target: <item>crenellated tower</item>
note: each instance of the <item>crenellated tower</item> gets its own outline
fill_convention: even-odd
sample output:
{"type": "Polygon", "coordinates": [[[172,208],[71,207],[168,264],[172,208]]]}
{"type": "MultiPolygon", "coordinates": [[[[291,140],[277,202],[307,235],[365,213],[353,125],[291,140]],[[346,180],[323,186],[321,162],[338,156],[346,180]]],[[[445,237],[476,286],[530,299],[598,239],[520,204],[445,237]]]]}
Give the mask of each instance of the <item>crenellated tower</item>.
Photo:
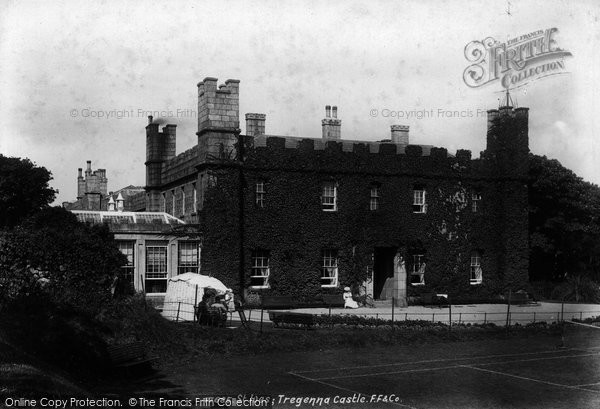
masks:
{"type": "Polygon", "coordinates": [[[487,139],[487,144],[485,156],[495,168],[499,175],[516,177],[519,176],[526,176],[528,169],[528,156],[529,152],[528,139],[528,108],[513,108],[513,103],[507,89],[507,93],[503,105],[498,109],[488,110],[487,139]]]}
{"type": "Polygon", "coordinates": [[[496,223],[500,231],[501,239],[498,243],[501,257],[499,261],[500,273],[503,277],[506,288],[519,289],[526,285],[529,262],[527,252],[522,250],[528,248],[528,229],[523,227],[528,225],[528,171],[529,167],[528,124],[528,108],[514,108],[507,89],[506,97],[502,105],[497,110],[488,110],[487,147],[483,157],[486,161],[488,174],[493,183],[494,188],[489,199],[489,206],[494,208],[493,215],[497,218],[496,223]]]}
{"type": "Polygon", "coordinates": [[[218,79],[213,77],[206,77],[202,82],[198,83],[198,151],[201,163],[210,162],[215,160],[232,159],[237,155],[235,148],[240,131],[239,112],[239,80],[231,79],[226,80],[224,84],[217,86],[218,79]]]}
{"type": "Polygon", "coordinates": [[[149,115],[146,130],[146,160],[145,164],[146,168],[146,209],[149,211],[159,211],[161,204],[162,171],[164,163],[175,157],[176,149],[176,125],[168,124],[162,128],[162,132],[159,131],[159,124],[153,121],[153,117],[149,115]]]}

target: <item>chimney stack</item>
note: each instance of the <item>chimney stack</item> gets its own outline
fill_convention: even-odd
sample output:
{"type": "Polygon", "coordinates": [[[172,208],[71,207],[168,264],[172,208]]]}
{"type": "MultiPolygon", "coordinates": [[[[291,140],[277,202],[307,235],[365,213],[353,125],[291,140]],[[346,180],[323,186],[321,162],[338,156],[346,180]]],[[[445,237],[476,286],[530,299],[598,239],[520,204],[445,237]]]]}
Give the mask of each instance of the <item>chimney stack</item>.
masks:
{"type": "Polygon", "coordinates": [[[78,168],[77,187],[77,200],[81,199],[85,193],[86,186],[85,185],[85,181],[82,175],[82,168],[78,168]]]}
{"type": "Polygon", "coordinates": [[[246,123],[246,135],[251,136],[261,135],[265,134],[265,125],[266,115],[258,113],[248,113],[245,115],[246,123]]]}
{"type": "Polygon", "coordinates": [[[149,115],[151,116],[148,116],[148,124],[152,124],[153,120],[153,116],[149,115]]]}
{"type": "Polygon", "coordinates": [[[332,116],[333,118],[337,118],[337,106],[333,106],[332,109],[332,116]]]}
{"type": "Polygon", "coordinates": [[[392,143],[402,145],[409,145],[409,126],[405,125],[391,125],[391,137],[392,143]]]}
{"type": "Polygon", "coordinates": [[[332,108],[329,104],[325,107],[326,111],[326,118],[322,120],[322,139],[328,139],[337,140],[341,139],[341,120],[337,118],[337,107],[333,105],[333,119],[331,116],[332,112],[332,108]]]}

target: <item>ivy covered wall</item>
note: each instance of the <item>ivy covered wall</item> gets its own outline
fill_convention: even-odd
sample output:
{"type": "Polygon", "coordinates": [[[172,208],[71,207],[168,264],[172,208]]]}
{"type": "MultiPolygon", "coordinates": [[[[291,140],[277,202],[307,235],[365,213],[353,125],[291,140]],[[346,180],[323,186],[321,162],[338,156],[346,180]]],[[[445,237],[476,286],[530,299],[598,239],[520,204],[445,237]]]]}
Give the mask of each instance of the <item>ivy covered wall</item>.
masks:
{"type": "Polygon", "coordinates": [[[429,156],[422,156],[422,147],[408,145],[405,154],[396,154],[396,145],[381,143],[379,153],[370,153],[367,145],[355,144],[350,152],[337,142],[328,142],[325,150],[315,150],[313,140],[302,140],[296,149],[285,148],[285,138],[268,138],[266,147],[249,147],[236,159],[205,165],[216,182],[206,191],[200,220],[203,231],[202,271],[217,276],[240,294],[249,287],[253,250],[269,250],[269,289],[254,291],[260,293],[313,297],[323,293],[339,292],[347,285],[356,289],[367,277],[374,249],[380,247],[399,249],[410,270],[410,255],[421,251],[425,257],[425,286],[409,286],[409,296],[427,292],[449,293],[454,299],[481,300],[493,298],[507,290],[524,288],[527,282],[528,257],[527,242],[527,117],[514,115],[493,120],[488,133],[488,149],[480,159],[471,159],[470,151],[458,151],[456,156],[448,156],[445,149],[432,148],[429,156]],[[337,249],[339,278],[337,288],[321,288],[321,253],[323,249],[337,249]],[[334,182],[337,187],[337,211],[323,211],[321,203],[323,182],[334,182]],[[470,285],[470,263],[473,250],[480,253],[483,279],[480,285],[470,285]],[[417,186],[426,190],[427,213],[413,213],[413,189],[417,186]],[[380,205],[378,210],[369,210],[371,185],[378,186],[380,205]],[[257,181],[264,184],[264,207],[255,206],[255,189],[257,181]],[[473,197],[475,193],[482,197],[473,213],[473,197]],[[504,142],[490,144],[490,138],[499,138],[504,142]]]}

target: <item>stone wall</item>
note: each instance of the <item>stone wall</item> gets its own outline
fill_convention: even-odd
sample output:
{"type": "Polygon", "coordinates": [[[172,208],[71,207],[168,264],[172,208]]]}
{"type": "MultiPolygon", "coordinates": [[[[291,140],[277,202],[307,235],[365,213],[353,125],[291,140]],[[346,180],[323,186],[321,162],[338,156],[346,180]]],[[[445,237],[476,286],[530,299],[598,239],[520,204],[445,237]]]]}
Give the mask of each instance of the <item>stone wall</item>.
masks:
{"type": "Polygon", "coordinates": [[[351,152],[344,150],[341,143],[329,141],[323,150],[314,150],[314,140],[301,140],[295,148],[286,148],[286,139],[266,138],[266,145],[249,149],[242,168],[224,163],[214,170],[217,183],[207,191],[201,222],[204,233],[203,271],[246,287],[250,279],[252,249],[269,249],[271,276],[269,293],[311,296],[324,292],[337,292],[346,285],[357,287],[366,277],[375,247],[397,248],[408,263],[415,252],[424,252],[426,261],[425,286],[409,286],[409,296],[432,291],[452,294],[454,300],[482,300],[494,298],[509,288],[520,289],[527,281],[527,191],[522,173],[499,173],[495,161],[472,159],[469,151],[461,150],[451,157],[444,148],[432,148],[427,157],[420,146],[410,145],[399,155],[394,144],[380,144],[378,153],[373,153],[365,144],[354,144],[351,152]],[[321,253],[322,249],[337,249],[339,257],[339,286],[335,289],[322,289],[320,285],[321,253]],[[335,181],[338,194],[338,207],[336,212],[324,212],[321,205],[321,188],[324,181],[335,181]],[[470,258],[473,251],[480,252],[483,274],[482,285],[470,285],[470,258]],[[427,191],[427,214],[413,213],[413,190],[417,185],[427,191]],[[379,186],[381,205],[377,211],[369,210],[370,188],[373,184],[379,186]],[[256,208],[254,191],[257,181],[265,185],[265,208],[256,208]],[[481,195],[477,212],[473,212],[473,193],[481,195]]]}

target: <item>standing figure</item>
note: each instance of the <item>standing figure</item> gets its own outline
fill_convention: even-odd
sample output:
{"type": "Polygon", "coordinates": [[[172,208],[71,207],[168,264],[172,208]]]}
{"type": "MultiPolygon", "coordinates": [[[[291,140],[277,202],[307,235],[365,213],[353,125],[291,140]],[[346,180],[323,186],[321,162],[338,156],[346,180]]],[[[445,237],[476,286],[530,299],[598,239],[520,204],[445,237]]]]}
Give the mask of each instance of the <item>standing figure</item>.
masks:
{"type": "Polygon", "coordinates": [[[234,311],[235,307],[234,296],[231,288],[227,288],[225,295],[224,294],[223,304],[227,309],[229,311],[234,311]]]}
{"type": "Polygon", "coordinates": [[[351,308],[353,309],[358,308],[358,303],[355,301],[353,299],[350,287],[345,287],[344,290],[343,296],[345,303],[344,308],[351,308]]]}

